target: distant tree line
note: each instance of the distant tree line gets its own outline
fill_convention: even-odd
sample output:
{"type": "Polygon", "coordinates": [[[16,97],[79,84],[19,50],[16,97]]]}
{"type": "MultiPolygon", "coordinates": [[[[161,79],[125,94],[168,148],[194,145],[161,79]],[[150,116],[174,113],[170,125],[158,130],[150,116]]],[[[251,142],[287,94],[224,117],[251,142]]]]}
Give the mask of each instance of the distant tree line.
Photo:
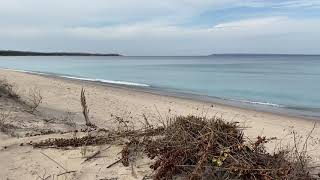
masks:
{"type": "Polygon", "coordinates": [[[119,54],[112,54],[114,53],[109,54],[91,53],[87,53],[69,52],[40,52],[22,51],[18,51],[4,50],[0,50],[0,56],[122,56],[119,54]]]}

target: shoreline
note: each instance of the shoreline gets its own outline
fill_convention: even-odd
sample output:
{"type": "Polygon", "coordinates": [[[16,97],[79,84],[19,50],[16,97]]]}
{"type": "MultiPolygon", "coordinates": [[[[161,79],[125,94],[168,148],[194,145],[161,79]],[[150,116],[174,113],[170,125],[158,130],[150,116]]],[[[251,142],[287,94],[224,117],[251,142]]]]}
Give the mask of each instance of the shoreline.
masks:
{"type": "MultiPolygon", "coordinates": [[[[38,77],[45,78],[49,80],[57,81],[60,83],[67,83],[74,84],[82,88],[83,87],[90,86],[90,88],[101,88],[102,91],[107,91],[112,90],[113,92],[120,90],[124,92],[118,92],[121,94],[125,93],[132,94],[136,93],[142,96],[152,96],[156,99],[160,98],[164,98],[168,100],[176,101],[180,101],[188,103],[195,104],[208,107],[217,107],[221,108],[225,112],[215,113],[221,115],[226,114],[230,111],[236,111],[234,114],[238,115],[242,113],[247,115],[248,114],[261,114],[264,116],[269,116],[278,119],[285,119],[290,121],[294,121],[309,122],[309,123],[314,122],[319,119],[311,119],[303,117],[292,116],[285,114],[279,113],[238,106],[239,105],[228,104],[223,101],[219,102],[218,99],[213,100],[213,98],[209,99],[210,97],[205,98],[205,96],[200,96],[196,97],[198,95],[188,96],[189,94],[170,92],[163,91],[158,89],[154,89],[136,86],[131,86],[100,82],[91,81],[62,77],[58,75],[42,73],[32,72],[25,72],[17,70],[5,69],[0,69],[0,78],[3,71],[17,73],[23,76],[28,75],[38,77]]],[[[55,107],[45,107],[48,109],[55,109],[55,107]]],[[[202,107],[196,107],[197,111],[202,107]]],[[[15,84],[19,84],[18,82],[12,81],[15,84]]],[[[37,83],[34,83],[37,88],[37,83]]],[[[33,77],[27,77],[29,78],[33,79],[33,77]]],[[[232,120],[236,119],[234,116],[232,120]]],[[[28,84],[31,86],[33,84],[28,84]]],[[[39,86],[40,90],[42,88],[39,86]]]]}
{"type": "MultiPolygon", "coordinates": [[[[64,86],[75,85],[80,89],[83,87],[87,90],[89,95],[91,94],[91,89],[98,90],[99,93],[106,92],[110,95],[115,92],[121,96],[124,95],[128,95],[130,99],[133,96],[139,96],[144,98],[149,103],[153,103],[154,106],[157,106],[156,100],[163,99],[165,100],[165,104],[174,102],[185,103],[194,107],[190,108],[196,111],[204,111],[204,108],[218,108],[219,110],[213,116],[220,116],[227,120],[237,120],[236,116],[241,115],[245,117],[251,116],[255,117],[258,113],[262,117],[277,119],[282,119],[294,122],[298,121],[302,123],[311,123],[316,122],[316,119],[311,119],[300,117],[268,112],[261,110],[254,109],[226,104],[222,102],[211,101],[207,99],[200,100],[195,98],[194,96],[189,97],[178,94],[168,93],[160,90],[134,86],[130,86],[113,84],[75,79],[67,78],[55,75],[46,74],[44,73],[20,72],[16,70],[0,69],[0,78],[3,77],[3,71],[8,72],[9,75],[15,75],[26,77],[23,81],[27,80],[32,82],[22,82],[23,85],[26,85],[22,91],[26,92],[26,87],[36,87],[41,90],[43,89],[50,90],[45,87],[42,86],[54,86],[54,84],[48,84],[48,80],[64,86]],[[38,82],[33,79],[42,79],[38,82]]],[[[50,97],[47,99],[54,100],[55,104],[51,104],[51,102],[45,103],[46,105],[43,109],[57,110],[57,102],[60,105],[59,99],[55,100],[50,97]]],[[[21,81],[18,77],[5,78],[19,87],[21,87],[21,81]]],[[[56,92],[63,95],[64,98],[70,95],[57,89],[56,92]]],[[[52,89],[58,87],[51,87],[51,92],[56,90],[52,89]]],[[[181,106],[176,106],[177,109],[181,109],[181,106]]],[[[120,103],[117,103],[117,105],[124,106],[120,103]]],[[[99,96],[97,92],[92,93],[99,96]]],[[[76,103],[78,106],[78,99],[76,99],[76,103]]],[[[193,111],[187,114],[192,114],[195,112],[193,111]]],[[[72,94],[77,97],[78,97],[78,94],[72,94]]],[[[189,109],[181,111],[184,112],[191,109],[189,109]]],[[[119,97],[125,99],[126,102],[126,97],[119,97]]],[[[79,111],[80,117],[83,116],[79,111]]],[[[104,104],[109,102],[100,102],[104,104]]],[[[63,111],[63,109],[59,109],[58,111],[63,111]]],[[[162,112],[166,113],[167,109],[162,112]]],[[[153,112],[156,113],[163,113],[161,112],[153,112]]],[[[66,88],[69,90],[73,88],[66,88]]],[[[133,103],[137,103],[134,100],[133,103]]]]}
{"type": "MultiPolygon", "coordinates": [[[[161,125],[168,118],[191,115],[209,118],[221,118],[226,122],[237,122],[240,130],[244,133],[244,139],[248,142],[257,142],[257,137],[276,138],[265,145],[267,152],[271,154],[279,150],[295,146],[294,131],[303,144],[306,137],[310,138],[308,144],[308,154],[311,158],[311,166],[319,166],[320,160],[320,124],[303,118],[291,117],[219,104],[157,94],[153,92],[145,92],[136,88],[77,80],[5,70],[0,70],[0,79],[6,79],[8,83],[12,84],[22,98],[28,97],[29,90],[35,88],[39,89],[43,98],[38,110],[38,116],[27,113],[16,104],[11,104],[1,97],[1,111],[12,111],[12,116],[8,121],[13,125],[27,130],[31,128],[36,132],[43,130],[71,130],[84,128],[85,124],[80,103],[80,92],[84,87],[89,113],[90,121],[100,129],[104,129],[108,132],[120,128],[118,119],[125,121],[136,130],[144,127],[145,117],[151,125],[161,125]]],[[[61,163],[70,170],[77,170],[77,179],[93,179],[92,173],[97,173],[102,178],[111,178],[115,176],[121,179],[135,179],[132,175],[132,169],[117,164],[112,168],[104,168],[117,160],[122,149],[120,145],[114,145],[102,154],[104,158],[97,159],[92,163],[82,165],[83,159],[81,158],[82,148],[76,148],[68,151],[59,149],[35,149],[25,143],[36,142],[49,138],[72,138],[76,135],[72,132],[66,134],[52,134],[28,137],[11,137],[0,133],[0,147],[7,147],[0,149],[0,159],[8,159],[9,165],[3,163],[0,177],[11,177],[15,179],[23,175],[29,179],[34,179],[35,175],[31,172],[43,172],[43,168],[57,174],[61,173],[54,164],[40,153],[41,151],[61,163]],[[28,169],[20,164],[27,164],[28,169]],[[21,146],[21,142],[27,145],[21,146]],[[13,167],[17,171],[11,171],[13,167]]],[[[153,171],[148,167],[152,164],[151,159],[141,158],[135,167],[139,180],[153,171]]],[[[101,147],[89,146],[90,154],[109,147],[105,146],[101,147]]],[[[83,135],[79,132],[76,137],[83,135]]],[[[97,131],[98,134],[106,132],[97,131]]],[[[13,130],[16,134],[18,130],[13,130]]]]}
{"type": "Polygon", "coordinates": [[[189,92],[175,91],[167,89],[163,89],[151,86],[151,85],[127,82],[127,84],[121,83],[121,81],[105,81],[86,78],[77,77],[69,75],[62,75],[51,73],[39,72],[20,70],[4,68],[0,68],[0,70],[4,70],[23,73],[41,76],[49,78],[54,78],[65,81],[76,82],[86,82],[95,85],[111,87],[116,88],[123,88],[127,90],[133,90],[138,92],[149,93],[154,95],[165,96],[175,98],[188,99],[186,100],[196,101],[204,103],[208,103],[217,104],[221,106],[243,109],[244,110],[267,113],[286,117],[291,118],[297,118],[306,120],[311,121],[315,121],[320,120],[320,116],[304,115],[299,109],[291,109],[287,107],[269,105],[257,104],[253,102],[239,101],[230,99],[197,94],[189,92]]]}

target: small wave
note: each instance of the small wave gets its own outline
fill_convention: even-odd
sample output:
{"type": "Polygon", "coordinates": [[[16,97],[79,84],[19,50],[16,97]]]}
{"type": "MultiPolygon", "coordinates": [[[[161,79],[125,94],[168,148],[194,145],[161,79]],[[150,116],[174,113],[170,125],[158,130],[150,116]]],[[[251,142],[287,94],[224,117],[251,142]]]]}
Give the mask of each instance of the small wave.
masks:
{"type": "Polygon", "coordinates": [[[61,77],[70,79],[74,79],[88,81],[98,82],[114,84],[123,85],[132,86],[149,87],[151,86],[147,84],[146,84],[130,82],[122,81],[117,81],[101,79],[84,78],[71,76],[59,76],[61,77]]]}
{"type": "Polygon", "coordinates": [[[236,101],[238,102],[251,104],[262,105],[276,107],[281,108],[286,107],[278,104],[277,104],[266,102],[252,101],[246,100],[230,99],[228,99],[232,101],[236,101]]]}

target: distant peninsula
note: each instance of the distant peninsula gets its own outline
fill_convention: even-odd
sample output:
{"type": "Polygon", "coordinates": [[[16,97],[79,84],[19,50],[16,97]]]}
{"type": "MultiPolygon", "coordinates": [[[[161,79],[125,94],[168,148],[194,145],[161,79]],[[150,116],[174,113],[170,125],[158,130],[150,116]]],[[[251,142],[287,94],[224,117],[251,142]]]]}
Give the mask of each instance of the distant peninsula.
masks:
{"type": "Polygon", "coordinates": [[[114,53],[108,54],[94,53],[90,53],[72,52],[41,52],[23,51],[22,51],[4,50],[0,50],[0,56],[123,56],[119,54],[112,54],[114,53]]]}

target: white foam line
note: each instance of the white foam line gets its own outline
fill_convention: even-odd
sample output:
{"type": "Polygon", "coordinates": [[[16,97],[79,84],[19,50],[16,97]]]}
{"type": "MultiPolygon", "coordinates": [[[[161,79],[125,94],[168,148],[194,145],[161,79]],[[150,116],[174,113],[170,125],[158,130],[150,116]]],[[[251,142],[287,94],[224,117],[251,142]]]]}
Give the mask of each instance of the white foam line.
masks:
{"type": "MultiPolygon", "coordinates": [[[[71,79],[83,80],[88,81],[98,82],[114,84],[131,86],[150,87],[150,85],[146,84],[136,83],[132,82],[120,81],[107,80],[103,79],[98,79],[86,78],[70,76],[65,76],[61,75],[63,76],[58,76],[61,77],[71,79]]],[[[269,106],[282,108],[286,106],[284,106],[277,104],[266,102],[253,101],[245,100],[222,98],[225,100],[229,100],[237,102],[252,104],[269,106]]],[[[49,75],[49,74],[38,72],[22,70],[9,69],[5,68],[3,69],[14,71],[28,73],[43,75],[49,75]]]]}
{"type": "MultiPolygon", "coordinates": [[[[102,79],[98,79],[86,78],[70,76],[58,75],[56,76],[61,77],[71,79],[81,80],[97,82],[107,83],[114,84],[123,85],[132,86],[149,87],[151,86],[147,84],[146,84],[130,82],[122,81],[117,81],[102,79]]],[[[4,68],[4,70],[7,70],[19,72],[28,73],[42,75],[51,75],[47,73],[36,72],[32,71],[20,70],[4,68]]]]}
{"type": "Polygon", "coordinates": [[[2,68],[2,69],[16,72],[29,73],[34,74],[45,75],[49,75],[49,74],[38,72],[23,70],[12,69],[6,68],[2,68]]]}
{"type": "Polygon", "coordinates": [[[263,105],[275,107],[284,107],[284,106],[277,104],[266,102],[253,101],[243,100],[233,99],[231,99],[229,100],[236,101],[244,103],[252,104],[263,105]]]}
{"type": "Polygon", "coordinates": [[[87,81],[100,82],[114,84],[122,85],[137,86],[146,87],[150,87],[150,85],[138,83],[131,82],[121,81],[115,81],[111,80],[99,79],[83,78],[79,77],[67,76],[59,76],[62,77],[72,79],[83,80],[87,81]]]}

